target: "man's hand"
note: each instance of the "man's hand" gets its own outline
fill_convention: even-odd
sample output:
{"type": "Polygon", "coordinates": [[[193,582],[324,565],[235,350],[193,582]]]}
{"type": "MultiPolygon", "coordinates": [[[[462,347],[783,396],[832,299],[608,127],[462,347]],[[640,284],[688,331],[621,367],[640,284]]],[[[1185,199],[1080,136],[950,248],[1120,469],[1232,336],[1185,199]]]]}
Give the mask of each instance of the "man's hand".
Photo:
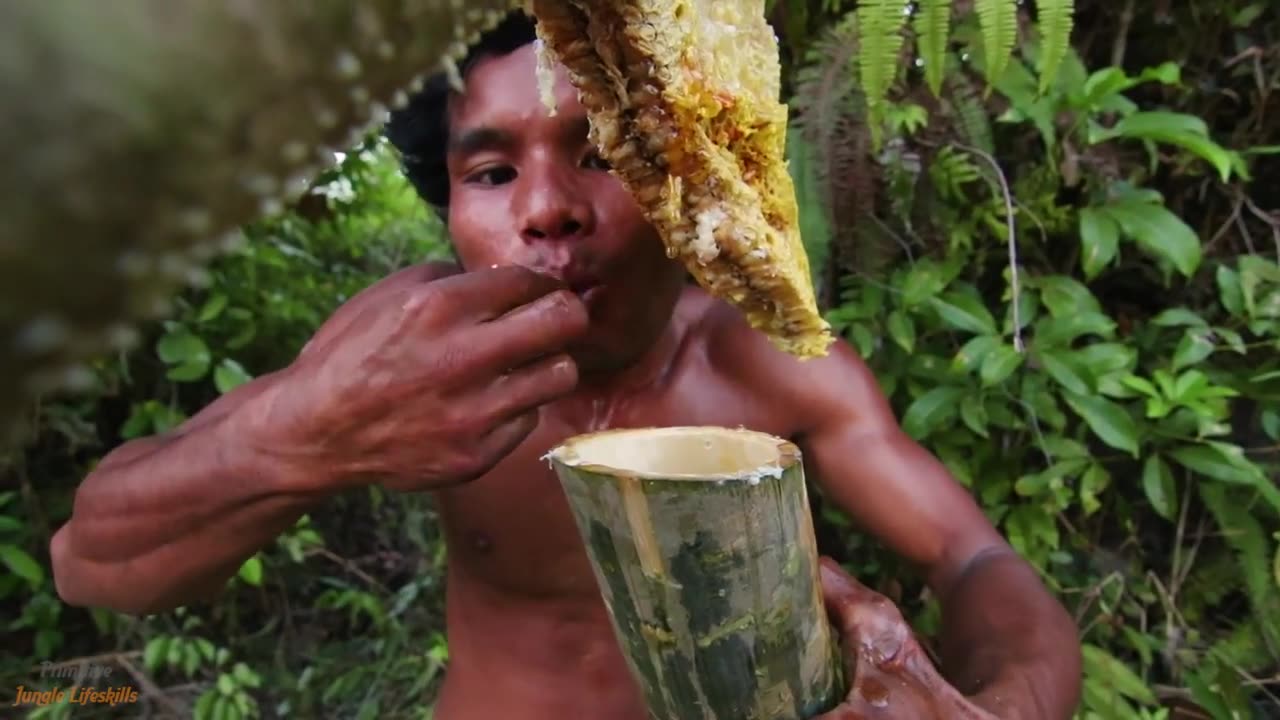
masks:
{"type": "Polygon", "coordinates": [[[840,706],[814,720],[868,720],[879,719],[926,720],[995,720],[995,716],[971,702],[940,676],[899,611],[889,599],[858,583],[829,558],[822,558],[821,577],[826,608],[841,637],[846,674],[852,680],[849,694],[840,706]]]}
{"type": "Polygon", "coordinates": [[[344,326],[321,331],[280,381],[241,413],[266,452],[278,458],[291,474],[325,477],[337,485],[375,480],[400,490],[426,490],[469,480],[483,474],[511,451],[536,427],[538,407],[575,388],[578,371],[565,349],[587,329],[588,316],[579,299],[556,280],[520,267],[506,267],[456,275],[401,288],[371,299],[344,326]]]}

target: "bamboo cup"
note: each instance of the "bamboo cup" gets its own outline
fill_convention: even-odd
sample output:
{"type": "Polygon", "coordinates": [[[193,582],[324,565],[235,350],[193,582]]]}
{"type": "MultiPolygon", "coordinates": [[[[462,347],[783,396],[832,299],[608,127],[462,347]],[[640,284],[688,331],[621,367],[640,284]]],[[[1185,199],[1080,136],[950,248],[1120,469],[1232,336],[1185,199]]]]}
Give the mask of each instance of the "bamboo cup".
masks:
{"type": "Polygon", "coordinates": [[[617,636],[654,720],[802,720],[833,708],[843,692],[843,666],[822,600],[817,552],[800,451],[794,444],[764,433],[718,427],[669,427],[604,431],[571,438],[547,454],[571,506],[617,636]]]}

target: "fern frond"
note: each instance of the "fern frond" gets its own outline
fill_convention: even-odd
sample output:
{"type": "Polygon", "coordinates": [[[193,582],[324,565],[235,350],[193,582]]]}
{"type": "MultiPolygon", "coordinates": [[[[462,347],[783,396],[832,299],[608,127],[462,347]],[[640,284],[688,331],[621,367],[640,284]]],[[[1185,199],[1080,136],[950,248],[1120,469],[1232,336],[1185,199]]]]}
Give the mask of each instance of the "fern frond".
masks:
{"type": "Polygon", "coordinates": [[[861,84],[867,100],[873,147],[879,148],[882,141],[884,114],[883,109],[890,89],[897,76],[900,63],[900,53],[905,41],[902,31],[906,23],[908,0],[861,0],[856,11],[858,20],[860,50],[858,56],[861,84]]]}
{"type": "Polygon", "coordinates": [[[917,36],[917,52],[924,64],[925,79],[928,87],[935,96],[939,96],[945,75],[952,5],[951,0],[920,0],[914,23],[917,36]]]}
{"type": "Polygon", "coordinates": [[[1271,551],[1267,537],[1258,519],[1251,514],[1248,505],[1233,500],[1222,485],[1205,483],[1200,486],[1201,495],[1219,525],[1225,539],[1235,552],[1243,578],[1243,584],[1262,639],[1274,654],[1280,655],[1280,593],[1271,578],[1271,551]]]}
{"type": "Polygon", "coordinates": [[[1230,631],[1227,636],[1217,640],[1208,649],[1208,656],[1228,666],[1251,670],[1268,667],[1274,660],[1270,655],[1259,626],[1263,624],[1260,619],[1247,618],[1230,631]]]}
{"type": "Polygon", "coordinates": [[[1038,24],[1041,41],[1040,55],[1041,59],[1039,92],[1043,94],[1049,90],[1055,80],[1058,69],[1066,55],[1074,25],[1073,21],[1075,8],[1074,0],[1038,0],[1038,24]]]}
{"type": "Polygon", "coordinates": [[[976,0],[975,7],[981,32],[985,78],[988,83],[994,84],[1002,75],[1012,54],[1017,38],[1017,0],[976,0]]]}
{"type": "Polygon", "coordinates": [[[876,212],[878,175],[870,160],[870,130],[867,119],[867,98],[859,83],[859,75],[849,72],[860,47],[858,36],[859,18],[856,12],[849,12],[816,41],[796,74],[795,92],[790,103],[794,111],[792,126],[811,149],[810,160],[819,197],[832,235],[829,262],[842,275],[881,267],[894,250],[866,231],[871,225],[867,218],[876,212]]]}
{"type": "Polygon", "coordinates": [[[990,113],[983,100],[980,92],[965,74],[956,70],[948,75],[948,103],[956,119],[955,126],[962,140],[967,144],[989,154],[995,154],[995,145],[990,113]]]}
{"type": "Polygon", "coordinates": [[[1213,548],[1200,552],[1194,566],[1183,585],[1180,595],[1182,613],[1190,623],[1196,624],[1201,622],[1208,609],[1217,604],[1230,593],[1237,589],[1239,582],[1239,569],[1232,554],[1224,548],[1213,548]]]}

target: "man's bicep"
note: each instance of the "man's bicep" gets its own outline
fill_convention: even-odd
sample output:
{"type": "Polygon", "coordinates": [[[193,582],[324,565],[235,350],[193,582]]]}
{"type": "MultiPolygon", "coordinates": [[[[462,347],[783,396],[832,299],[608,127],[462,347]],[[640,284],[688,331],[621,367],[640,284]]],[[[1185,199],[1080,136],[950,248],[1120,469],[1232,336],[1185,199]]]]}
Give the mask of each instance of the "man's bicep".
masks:
{"type": "Polygon", "coordinates": [[[806,470],[827,497],[850,517],[856,525],[926,573],[931,586],[946,586],[974,555],[1005,543],[969,493],[934,455],[902,430],[872,373],[859,358],[841,348],[812,380],[812,387],[823,388],[810,400],[813,422],[798,440],[805,458],[806,470]]]}
{"type": "Polygon", "coordinates": [[[801,441],[807,472],[826,496],[851,518],[857,526],[930,575],[929,582],[949,580],[947,568],[958,568],[970,557],[1001,539],[968,493],[933,455],[897,429],[884,427],[871,431],[841,426],[818,429],[801,441]]]}

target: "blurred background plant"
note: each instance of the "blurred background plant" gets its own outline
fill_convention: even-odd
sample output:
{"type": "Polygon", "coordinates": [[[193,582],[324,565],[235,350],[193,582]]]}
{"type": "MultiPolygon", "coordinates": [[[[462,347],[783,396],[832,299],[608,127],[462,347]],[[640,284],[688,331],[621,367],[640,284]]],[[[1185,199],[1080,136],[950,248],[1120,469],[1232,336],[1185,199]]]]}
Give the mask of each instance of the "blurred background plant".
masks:
{"type": "MultiPolygon", "coordinates": [[[[1280,704],[1280,215],[1280,8],[1268,0],[973,2],[768,2],[783,45],[785,92],[795,112],[789,150],[817,285],[829,319],[873,366],[907,430],[939,455],[1075,614],[1081,629],[1088,674],[1080,719],[1278,718],[1280,704]],[[1010,58],[984,50],[1007,42],[1010,58]]],[[[449,256],[443,229],[406,184],[387,145],[374,137],[350,151],[288,212],[246,228],[240,250],[214,263],[209,283],[184,294],[132,351],[101,359],[79,393],[46,398],[36,409],[33,441],[0,457],[1,687],[30,686],[40,664],[110,664],[142,692],[141,705],[110,708],[51,706],[30,712],[32,718],[171,716],[207,719],[275,717],[425,718],[448,657],[441,612],[444,553],[431,505],[420,497],[357,491],[326,505],[245,565],[217,603],[144,618],[66,607],[57,600],[47,568],[47,539],[69,513],[73,488],[98,458],[124,439],[166,430],[242,381],[285,365],[334,307],[406,263],[449,256]]],[[[937,604],[908,573],[815,495],[821,548],[899,602],[926,635],[937,630],[937,604]]]]}

